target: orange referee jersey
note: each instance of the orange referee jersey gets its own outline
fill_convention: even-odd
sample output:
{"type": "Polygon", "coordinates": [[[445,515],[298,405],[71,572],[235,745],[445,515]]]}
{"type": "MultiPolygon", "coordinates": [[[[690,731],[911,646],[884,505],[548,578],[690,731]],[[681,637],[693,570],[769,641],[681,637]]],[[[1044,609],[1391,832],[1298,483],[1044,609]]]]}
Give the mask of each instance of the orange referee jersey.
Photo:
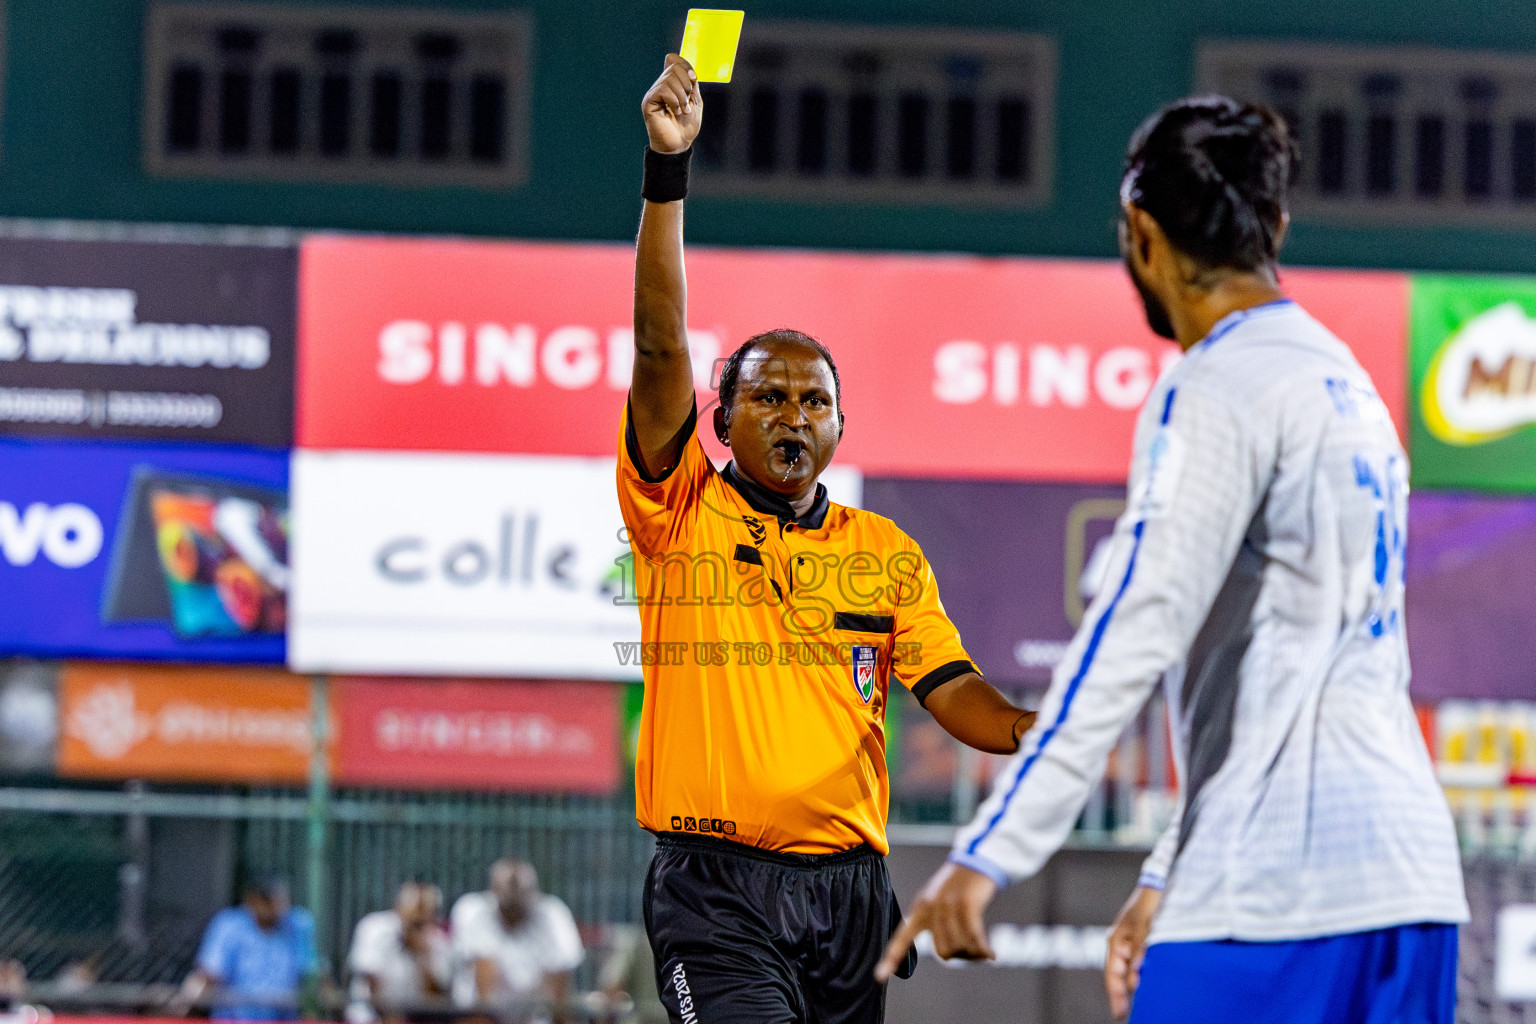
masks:
{"type": "Polygon", "coordinates": [[[640,608],[645,695],[636,767],[637,820],[652,832],[704,833],[778,852],[830,853],[866,844],[885,854],[889,787],[885,759],[884,717],[891,676],[922,700],[941,683],[975,670],[942,606],[932,571],[917,544],[885,517],[831,503],[820,484],[812,510],[797,518],[786,501],[738,474],[733,465],[715,471],[691,426],[678,466],[662,478],[649,477],[642,467],[626,409],[617,469],[619,500],[635,559],[634,597],[640,608]]]}

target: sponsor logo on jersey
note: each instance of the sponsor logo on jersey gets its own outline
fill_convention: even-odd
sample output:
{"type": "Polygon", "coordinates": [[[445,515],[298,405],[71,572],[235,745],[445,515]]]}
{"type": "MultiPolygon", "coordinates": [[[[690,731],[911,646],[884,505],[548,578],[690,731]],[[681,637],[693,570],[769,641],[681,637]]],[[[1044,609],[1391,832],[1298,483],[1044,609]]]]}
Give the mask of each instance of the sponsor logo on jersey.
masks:
{"type": "Polygon", "coordinates": [[[877,667],[878,647],[855,645],[852,649],[851,669],[854,685],[864,703],[869,703],[874,693],[877,667]]]}
{"type": "Polygon", "coordinates": [[[1476,445],[1495,440],[1536,422],[1536,324],[1515,301],[1507,301],[1470,319],[1448,338],[1435,355],[1423,382],[1421,401],[1425,425],[1436,439],[1452,445],[1476,445]]]}

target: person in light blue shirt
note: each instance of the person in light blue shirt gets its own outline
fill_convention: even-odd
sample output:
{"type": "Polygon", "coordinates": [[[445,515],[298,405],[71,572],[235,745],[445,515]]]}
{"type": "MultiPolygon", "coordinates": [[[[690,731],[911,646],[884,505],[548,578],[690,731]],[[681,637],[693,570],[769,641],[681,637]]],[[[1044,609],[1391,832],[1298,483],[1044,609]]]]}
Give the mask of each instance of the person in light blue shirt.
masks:
{"type": "Polygon", "coordinates": [[[286,884],[278,878],[251,884],[244,893],[241,905],[220,911],[210,920],[198,952],[195,969],[184,984],[178,1001],[185,1012],[215,989],[217,993],[211,1015],[216,1020],[261,1021],[298,1019],[300,992],[306,980],[317,972],[313,918],[309,911],[291,906],[286,884]]]}

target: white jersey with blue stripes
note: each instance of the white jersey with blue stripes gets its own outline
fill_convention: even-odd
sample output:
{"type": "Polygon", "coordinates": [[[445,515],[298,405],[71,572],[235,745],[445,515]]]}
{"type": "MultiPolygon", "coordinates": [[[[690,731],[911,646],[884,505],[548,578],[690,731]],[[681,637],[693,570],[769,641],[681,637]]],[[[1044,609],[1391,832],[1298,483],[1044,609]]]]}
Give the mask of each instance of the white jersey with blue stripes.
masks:
{"type": "Polygon", "coordinates": [[[1142,883],[1166,890],[1150,941],[1302,939],[1421,922],[1459,922],[1468,919],[1454,826],[1411,707],[1403,603],[1408,478],[1406,458],[1386,408],[1349,348],[1294,303],[1284,300],[1230,315],[1158,382],[1138,420],[1126,512],[1116,526],[1106,581],[1047,690],[1038,720],[971,823],[959,833],[950,859],[1006,883],[1034,874],[1066,839],[1120,734],[1160,682],[1166,688],[1180,781],[1179,812],[1143,868],[1142,883]]]}

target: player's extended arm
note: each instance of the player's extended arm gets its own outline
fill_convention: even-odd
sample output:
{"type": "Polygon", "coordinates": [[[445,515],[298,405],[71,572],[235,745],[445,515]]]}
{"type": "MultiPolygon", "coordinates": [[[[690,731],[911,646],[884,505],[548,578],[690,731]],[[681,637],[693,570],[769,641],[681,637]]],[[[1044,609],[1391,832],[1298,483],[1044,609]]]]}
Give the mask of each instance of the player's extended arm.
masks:
{"type": "Polygon", "coordinates": [[[971,824],[960,831],[950,858],[919,895],[876,970],[876,979],[888,978],[919,932],[930,928],[940,957],[991,958],[982,913],[1000,887],[1035,873],[1067,837],[1124,726],[1132,720],[1163,673],[1185,656],[1227,578],[1265,488],[1268,460],[1256,457],[1245,422],[1225,399],[1198,391],[1165,398],[1161,423],[1152,420],[1153,436],[1138,436],[1129,507],[1117,526],[1108,588],[1098,596],[1042,703],[1042,722],[1000,776],[971,824]]]}
{"type": "MultiPolygon", "coordinates": [[[[646,200],[637,239],[634,309],[634,359],[629,404],[632,424],[646,471],[657,476],[675,466],[686,438],[682,433],[694,405],[694,386],[686,332],[686,285],[683,250],[683,201],[655,202],[646,200]]],[[[644,97],[642,110],[652,152],[674,156],[689,151],[702,123],[702,101],[692,68],[674,53],[668,56],[665,69],[644,97]]]]}
{"type": "Polygon", "coordinates": [[[1021,737],[1033,724],[1036,714],[1017,708],[977,673],[966,673],[942,684],[930,693],[924,702],[927,710],[951,736],[971,747],[993,754],[1012,754],[1018,750],[1021,737]]]}

